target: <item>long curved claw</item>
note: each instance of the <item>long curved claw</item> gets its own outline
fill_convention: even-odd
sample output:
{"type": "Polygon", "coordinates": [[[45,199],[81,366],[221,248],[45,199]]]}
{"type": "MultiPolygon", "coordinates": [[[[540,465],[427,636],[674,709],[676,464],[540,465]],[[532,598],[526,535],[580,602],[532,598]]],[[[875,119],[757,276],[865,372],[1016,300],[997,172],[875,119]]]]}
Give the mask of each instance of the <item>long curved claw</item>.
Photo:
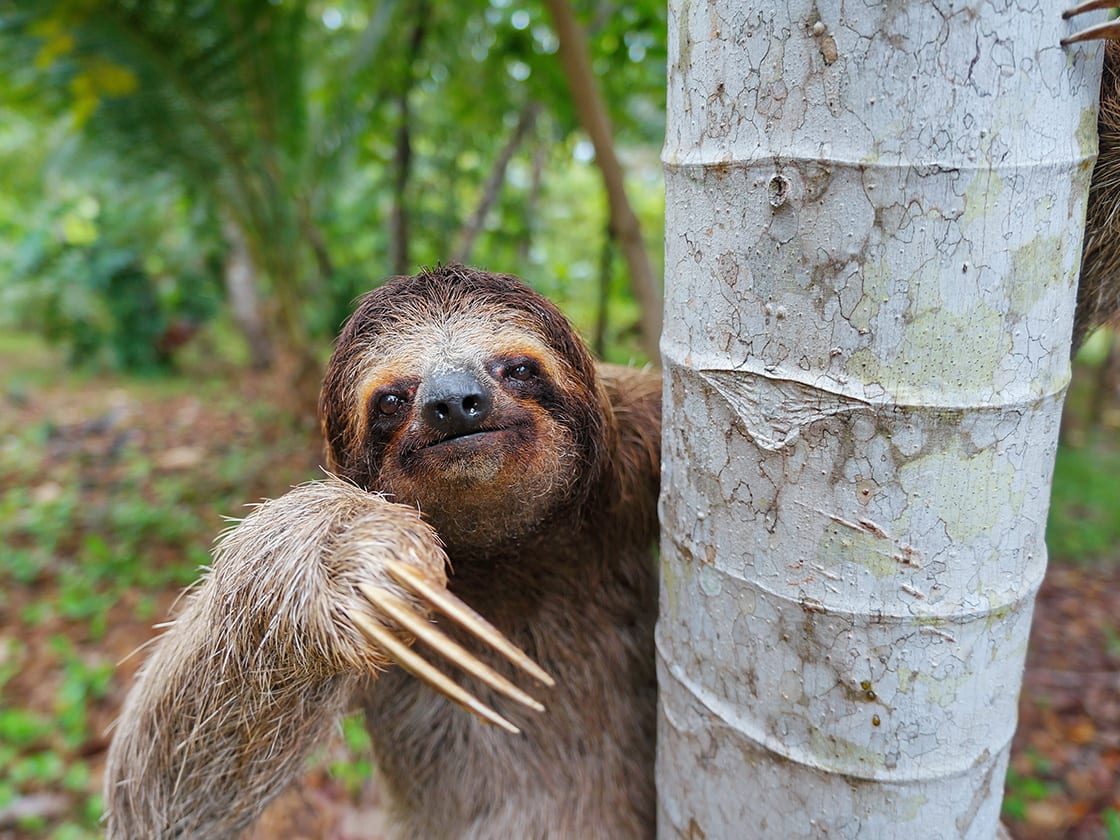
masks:
{"type": "Polygon", "coordinates": [[[529,657],[509,641],[503,634],[466,604],[446,590],[432,585],[417,569],[399,561],[385,560],[387,571],[402,586],[429,602],[449,618],[501,653],[512,663],[549,687],[555,686],[555,680],[529,657]]]}
{"type": "Polygon", "coordinates": [[[1064,11],[1062,15],[1063,19],[1067,19],[1083,13],[1109,8],[1116,8],[1117,4],[1116,0],[1087,0],[1087,1],[1064,11]]]}
{"type": "Polygon", "coordinates": [[[483,719],[500,727],[513,734],[519,734],[520,730],[499,714],[488,707],[427,662],[377,622],[360,613],[352,613],[350,617],[369,640],[383,649],[401,666],[442,694],[483,719]]]}
{"type": "Polygon", "coordinates": [[[413,612],[406,603],[385,591],[369,585],[363,585],[359,588],[367,600],[411,633],[467,672],[506,696],[536,711],[544,711],[544,706],[441,632],[425,618],[413,612]]]}
{"type": "MultiPolygon", "coordinates": [[[[1089,40],[1101,40],[1120,39],[1120,19],[1113,18],[1084,28],[1059,42],[1064,46],[1089,40]]],[[[1066,10],[1062,15],[1064,20],[1087,12],[1105,9],[1116,10],[1120,4],[1120,0],[1089,0],[1066,10]]]]}
{"type": "MultiPolygon", "coordinates": [[[[544,706],[437,629],[427,618],[413,611],[407,603],[380,587],[364,584],[359,586],[362,595],[376,610],[425,643],[448,660],[495,690],[535,711],[544,711],[544,706]]],[[[428,580],[421,571],[401,562],[384,559],[385,568],[396,582],[503,655],[510,662],[548,686],[555,686],[555,681],[522,651],[515,646],[498,630],[450,592],[428,580]]],[[[363,611],[352,611],[348,616],[363,634],[405,669],[437,691],[481,718],[516,735],[519,729],[425,660],[384,626],[363,611]]]]}

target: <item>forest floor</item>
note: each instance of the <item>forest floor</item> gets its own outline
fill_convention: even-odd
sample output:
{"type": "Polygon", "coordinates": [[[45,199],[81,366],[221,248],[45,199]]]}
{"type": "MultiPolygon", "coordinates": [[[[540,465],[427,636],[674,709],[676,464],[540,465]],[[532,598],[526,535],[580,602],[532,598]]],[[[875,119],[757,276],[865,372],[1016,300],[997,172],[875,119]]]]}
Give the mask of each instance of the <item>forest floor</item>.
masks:
{"type": "MultiPolygon", "coordinates": [[[[222,379],[110,380],[59,373],[50,357],[0,345],[0,838],[96,838],[107,733],[143,656],[130,655],[150,638],[206,558],[212,538],[225,527],[222,515],[243,516],[245,504],[318,475],[319,445],[315,429],[296,423],[281,394],[232,371],[222,379]]],[[[1120,840],[1120,556],[1120,552],[1088,564],[1054,561],[1039,596],[1004,809],[1004,818],[1017,840],[1120,840]]],[[[361,722],[352,717],[298,785],[270,808],[252,836],[343,840],[384,837],[384,813],[361,722]]],[[[1120,518],[1120,510],[1105,509],[1101,516],[1120,518]]]]}

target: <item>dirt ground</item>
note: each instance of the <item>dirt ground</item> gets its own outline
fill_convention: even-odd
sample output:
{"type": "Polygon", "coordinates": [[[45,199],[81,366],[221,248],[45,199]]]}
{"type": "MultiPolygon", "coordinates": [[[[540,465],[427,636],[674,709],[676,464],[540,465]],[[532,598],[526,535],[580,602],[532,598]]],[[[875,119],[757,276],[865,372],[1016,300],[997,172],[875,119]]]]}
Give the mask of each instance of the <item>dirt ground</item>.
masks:
{"type": "MultiPolygon", "coordinates": [[[[1019,840],[1114,838],[1120,836],[1116,826],[1107,831],[1101,816],[1109,809],[1120,813],[1120,613],[1117,608],[1120,595],[1120,563],[1103,567],[1051,566],[1036,603],[1023,690],[1019,704],[1020,720],[1013,747],[1012,770],[1020,776],[1040,781],[1033,792],[1046,795],[1026,802],[1023,819],[1008,822],[1019,840]]],[[[1023,786],[1013,780],[1009,786],[1008,798],[1019,795],[1023,786]]]]}

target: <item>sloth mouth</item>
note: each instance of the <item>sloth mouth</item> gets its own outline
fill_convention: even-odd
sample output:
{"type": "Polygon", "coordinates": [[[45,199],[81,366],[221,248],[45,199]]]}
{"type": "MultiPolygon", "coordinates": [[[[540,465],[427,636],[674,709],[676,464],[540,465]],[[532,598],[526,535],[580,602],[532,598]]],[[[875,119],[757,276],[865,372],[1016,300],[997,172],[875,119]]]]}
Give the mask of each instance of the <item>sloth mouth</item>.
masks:
{"type": "Polygon", "coordinates": [[[464,443],[478,441],[480,442],[490,436],[499,434],[506,430],[503,428],[486,429],[460,433],[442,435],[435,439],[423,445],[420,449],[425,449],[442,446],[448,444],[464,443]]]}
{"type": "Polygon", "coordinates": [[[434,437],[416,447],[416,451],[434,450],[439,451],[476,451],[482,448],[500,444],[506,439],[518,435],[524,431],[520,425],[513,425],[488,428],[454,434],[442,434],[434,437]]]}

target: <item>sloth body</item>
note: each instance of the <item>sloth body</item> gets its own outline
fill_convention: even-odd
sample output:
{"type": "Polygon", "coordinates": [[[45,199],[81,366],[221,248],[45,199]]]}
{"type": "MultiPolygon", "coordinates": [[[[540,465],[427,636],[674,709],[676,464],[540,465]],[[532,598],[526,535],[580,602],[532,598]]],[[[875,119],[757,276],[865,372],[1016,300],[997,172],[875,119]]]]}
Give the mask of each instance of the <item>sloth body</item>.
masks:
{"type": "MultiPolygon", "coordinates": [[[[213,565],[141,671],[112,741],[106,786],[110,838],[236,837],[296,773],[342,712],[356,701],[365,709],[378,769],[402,838],[635,838],[652,836],[654,817],[655,674],[654,661],[656,499],[659,479],[660,381],[656,373],[596,365],[555,306],[514,279],[452,266],[393,281],[366,296],[340,337],[324,381],[321,410],[329,468],[340,478],[308,484],[258,508],[220,542],[213,565]],[[522,713],[472,676],[454,678],[484,703],[501,709],[521,731],[514,735],[467,713],[392,662],[393,655],[364,638],[352,615],[367,615],[433,663],[437,655],[361,595],[370,585],[429,617],[429,605],[385,572],[389,560],[407,564],[465,601],[558,680],[540,694],[548,711],[522,713]]],[[[439,629],[508,678],[515,670],[461,629],[440,620],[439,629]]]]}

